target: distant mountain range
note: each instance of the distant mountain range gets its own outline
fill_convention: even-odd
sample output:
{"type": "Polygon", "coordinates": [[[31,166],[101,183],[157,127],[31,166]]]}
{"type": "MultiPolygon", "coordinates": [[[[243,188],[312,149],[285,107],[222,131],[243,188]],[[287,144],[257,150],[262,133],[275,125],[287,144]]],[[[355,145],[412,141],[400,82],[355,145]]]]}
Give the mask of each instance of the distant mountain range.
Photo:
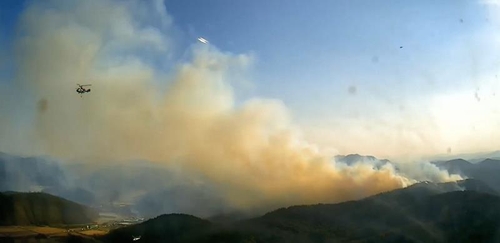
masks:
{"type": "Polygon", "coordinates": [[[87,207],[65,199],[44,193],[30,193],[8,192],[0,193],[0,225],[4,226],[9,225],[60,225],[85,224],[94,222],[98,216],[97,212],[87,207]]]}
{"type": "MultiPolygon", "coordinates": [[[[248,218],[258,214],[245,212],[234,211],[220,196],[216,189],[209,184],[190,181],[190,178],[180,177],[176,172],[146,161],[133,161],[120,163],[120,167],[113,163],[89,166],[83,164],[63,163],[48,158],[36,157],[23,157],[0,153],[0,191],[20,191],[24,192],[35,191],[44,192],[104,211],[127,215],[137,214],[144,217],[153,217],[160,214],[169,213],[184,213],[221,222],[248,218]],[[126,206],[113,206],[119,203],[126,206]],[[198,198],[201,200],[190,200],[190,198],[198,198]]],[[[461,175],[465,178],[473,178],[483,181],[494,190],[500,191],[500,178],[497,174],[500,170],[500,160],[488,159],[473,163],[467,160],[458,159],[443,161],[433,163],[437,166],[452,173],[461,175]]],[[[373,156],[367,156],[355,154],[334,157],[335,161],[350,166],[359,163],[367,163],[378,169],[389,164],[398,170],[399,164],[385,159],[379,159],[373,156]]],[[[498,152],[493,152],[488,155],[495,156],[498,152]]]]}
{"type": "Polygon", "coordinates": [[[44,192],[63,197],[70,200],[87,205],[91,205],[95,203],[95,196],[89,191],[77,186],[73,186],[71,177],[66,168],[56,161],[47,158],[35,157],[23,157],[6,154],[0,152],[0,191],[17,191],[26,192],[33,191],[44,192]]]}
{"type": "MultiPolygon", "coordinates": [[[[359,200],[333,204],[323,204],[294,206],[278,209],[252,219],[220,222],[211,221],[185,214],[165,214],[141,223],[113,230],[106,235],[94,238],[100,242],[137,242],[160,242],[297,242],[301,243],[312,242],[487,242],[500,242],[500,196],[496,191],[480,180],[467,179],[462,181],[442,183],[421,182],[408,187],[379,194],[359,200]]],[[[96,214],[84,206],[44,193],[23,193],[9,192],[0,194],[0,217],[3,225],[53,225],[87,223],[92,222],[96,214]]],[[[55,241],[46,238],[44,242],[60,242],[55,241]]],[[[1,240],[14,240],[6,237],[1,240]]]]}
{"type": "Polygon", "coordinates": [[[172,171],[151,162],[143,161],[126,161],[119,164],[110,163],[88,166],[76,163],[62,163],[49,158],[33,157],[23,157],[0,153],[0,191],[43,192],[62,197],[72,201],[122,215],[129,216],[136,214],[149,217],[164,213],[171,213],[178,212],[195,214],[199,216],[208,217],[214,212],[223,212],[227,206],[213,189],[206,185],[192,182],[186,177],[181,178],[172,171]],[[204,200],[189,200],[193,195],[204,200]],[[116,204],[131,205],[129,206],[112,206],[116,204]]]}
{"type": "Polygon", "coordinates": [[[11,190],[19,191],[22,190],[37,190],[38,188],[51,187],[57,186],[66,180],[64,172],[60,166],[54,161],[42,158],[32,157],[27,158],[9,155],[10,154],[0,153],[0,191],[11,190]]]}
{"type": "Polygon", "coordinates": [[[476,163],[484,160],[490,158],[488,159],[493,159],[497,160],[500,159],[500,150],[496,150],[498,151],[484,152],[477,153],[457,154],[446,154],[435,156],[433,156],[429,158],[427,158],[427,160],[434,161],[446,161],[459,159],[463,159],[468,161],[472,163],[476,163]]]}
{"type": "Polygon", "coordinates": [[[343,163],[349,166],[353,165],[357,163],[368,163],[373,165],[375,169],[381,169],[384,165],[389,164],[390,164],[397,169],[397,166],[386,159],[379,159],[373,156],[365,155],[354,154],[350,154],[348,155],[338,155],[334,157],[335,161],[338,162],[343,163]]]}
{"type": "MultiPolygon", "coordinates": [[[[495,159],[495,156],[500,157],[500,151],[494,151],[496,152],[465,155],[472,160],[456,159],[430,162],[435,165],[440,169],[448,171],[451,174],[456,174],[460,175],[464,178],[471,178],[483,181],[487,185],[496,191],[500,191],[500,159],[495,159]],[[482,159],[473,156],[480,156],[482,159]],[[486,155],[486,158],[482,157],[486,155]]],[[[375,169],[379,169],[383,166],[389,164],[397,170],[399,170],[397,163],[393,163],[386,159],[378,159],[373,156],[367,156],[356,154],[351,154],[344,156],[336,156],[334,161],[349,165],[353,165],[357,163],[368,163],[374,166],[375,169]]]]}
{"type": "Polygon", "coordinates": [[[500,160],[492,159],[486,159],[476,163],[472,163],[466,160],[460,159],[455,159],[453,160],[436,162],[432,162],[440,168],[446,170],[451,173],[458,174],[468,178],[472,178],[480,180],[484,182],[491,187],[497,191],[500,191],[500,178],[499,174],[500,170],[500,160]]]}
{"type": "Polygon", "coordinates": [[[356,201],[352,201],[336,204],[323,204],[304,206],[294,206],[273,211],[260,217],[226,224],[215,223],[188,215],[179,214],[163,215],[140,224],[119,229],[111,232],[99,240],[106,242],[132,242],[132,236],[140,236],[144,242],[162,242],[167,239],[171,242],[498,242],[500,238],[500,198],[494,190],[478,180],[465,180],[460,182],[438,183],[423,182],[406,188],[384,193],[356,201]]]}

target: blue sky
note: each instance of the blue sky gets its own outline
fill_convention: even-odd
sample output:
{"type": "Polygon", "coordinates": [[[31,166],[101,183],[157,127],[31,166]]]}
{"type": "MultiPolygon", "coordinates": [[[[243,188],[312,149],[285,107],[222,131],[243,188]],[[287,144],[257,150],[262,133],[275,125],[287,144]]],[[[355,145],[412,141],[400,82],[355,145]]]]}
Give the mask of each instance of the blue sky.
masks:
{"type": "Polygon", "coordinates": [[[12,56],[11,47],[15,33],[16,23],[20,13],[23,11],[24,0],[17,1],[15,0],[7,0],[2,2],[2,6],[0,9],[0,46],[7,47],[9,48],[0,48],[0,55],[3,56],[0,60],[0,77],[6,76],[8,72],[12,69],[12,65],[9,65],[6,56],[12,56]]]}
{"type": "MultiPolygon", "coordinates": [[[[280,99],[290,108],[296,120],[307,128],[319,130],[319,136],[325,136],[324,130],[333,129],[332,136],[340,135],[339,130],[352,130],[347,137],[355,133],[366,133],[370,131],[347,127],[347,123],[370,124],[385,126],[374,137],[399,129],[403,126],[404,133],[420,134],[424,124],[413,125],[405,120],[444,120],[435,113],[458,120],[467,114],[450,114],[430,109],[434,101],[442,96],[466,93],[467,101],[446,101],[451,104],[474,103],[474,91],[492,89],[481,80],[496,75],[500,62],[494,38],[489,36],[497,30],[499,23],[490,17],[496,13],[494,7],[474,1],[314,1],[242,1],[166,1],[167,8],[177,25],[192,38],[196,36],[204,36],[220,49],[235,52],[251,52],[256,54],[255,88],[249,96],[255,95],[280,99]],[[350,95],[348,91],[350,86],[356,86],[356,95],[350,95]]],[[[440,137],[453,147],[467,138],[458,136],[449,139],[440,137]]],[[[428,138],[416,143],[403,143],[405,147],[418,146],[433,138],[428,138]]],[[[437,127],[434,133],[444,127],[450,127],[448,123],[433,122],[437,127]]],[[[444,152],[447,145],[433,152],[444,152]]],[[[377,138],[371,138],[369,143],[377,142],[377,138]]],[[[466,124],[473,127],[474,120],[466,124]]],[[[335,142],[337,147],[341,142],[335,142]]]]}
{"type": "MultiPolygon", "coordinates": [[[[204,36],[221,50],[236,53],[254,52],[258,60],[256,67],[255,94],[283,99],[289,104],[298,108],[313,95],[318,102],[328,99],[332,96],[345,95],[349,85],[356,85],[361,92],[364,86],[374,85],[395,94],[402,91],[383,87],[392,84],[387,80],[399,78],[396,73],[417,73],[415,66],[433,67],[439,53],[446,52],[450,44],[465,38],[476,30],[489,24],[484,7],[473,1],[416,1],[412,2],[390,1],[289,1],[285,4],[279,1],[192,1],[166,0],[165,4],[168,12],[173,18],[175,26],[180,29],[182,38],[179,45],[184,48],[199,36],[204,36]],[[386,74],[383,78],[371,76],[381,73],[386,74]]],[[[16,21],[24,6],[26,0],[7,0],[2,2],[0,13],[1,23],[1,41],[8,44],[15,32],[16,21]]],[[[403,77],[408,85],[412,85],[410,78],[403,77]]]]}
{"type": "MultiPolygon", "coordinates": [[[[378,137],[392,130],[402,130],[406,133],[420,134],[427,124],[414,122],[431,120],[439,132],[442,127],[448,127],[446,115],[461,120],[460,112],[450,113],[433,109],[444,104],[462,104],[474,111],[475,93],[491,96],[496,91],[492,89],[500,62],[497,33],[500,21],[493,17],[497,7],[475,1],[291,1],[166,0],[165,7],[172,20],[175,31],[174,58],[181,58],[199,35],[208,39],[212,45],[224,52],[253,54],[256,60],[251,73],[252,88],[238,90],[238,99],[243,100],[252,97],[261,97],[277,99],[284,102],[299,125],[303,126],[307,137],[320,143],[342,148],[342,139],[320,141],[319,135],[331,132],[339,137],[351,137],[355,140],[367,140],[359,145],[362,152],[371,153],[378,150],[361,148],[377,141],[378,137]],[[359,137],[358,133],[368,133],[374,129],[373,135],[359,137]],[[354,94],[348,92],[350,86],[356,87],[354,94]],[[364,131],[358,127],[376,126],[364,131]]],[[[0,45],[10,47],[15,38],[17,20],[26,1],[8,0],[0,2],[0,45]]],[[[3,58],[2,66],[3,78],[13,68],[13,64],[3,58]]],[[[462,143],[458,135],[451,138],[446,137],[440,140],[455,146],[462,143]]],[[[354,144],[339,150],[346,152],[355,152],[354,144]]],[[[490,112],[496,108],[491,100],[484,112],[490,112]]],[[[472,120],[455,128],[459,130],[476,122],[472,120]]],[[[443,145],[434,152],[445,151],[449,145],[443,145]]],[[[2,53],[11,54],[12,48],[3,48],[2,53]]],[[[421,135],[414,135],[420,138],[418,144],[426,143],[421,135]]],[[[482,145],[473,149],[492,149],[482,145]]],[[[387,138],[398,142],[396,135],[387,138]]],[[[466,145],[460,145],[464,153],[466,145]]],[[[416,145],[410,142],[403,146],[416,145]]],[[[443,134],[433,135],[442,138],[443,134]]]]}
{"type": "Polygon", "coordinates": [[[473,1],[414,1],[410,2],[390,1],[288,1],[286,5],[282,2],[256,1],[166,1],[167,8],[180,28],[194,37],[199,35],[204,36],[220,49],[235,52],[254,52],[257,57],[255,94],[282,99],[300,114],[320,115],[331,110],[333,114],[340,111],[338,107],[324,105],[340,103],[344,106],[352,101],[347,92],[349,86],[355,85],[359,93],[376,99],[385,100],[412,99],[420,94],[415,92],[417,88],[426,94],[455,89],[457,85],[448,85],[451,79],[472,75],[470,70],[462,69],[462,62],[450,63],[462,59],[470,59],[466,49],[451,50],[457,43],[469,41],[471,48],[478,42],[470,37],[480,29],[487,28],[489,24],[485,7],[473,1]],[[448,76],[435,67],[454,70],[455,74],[448,76]]]}
{"type": "MultiPolygon", "coordinates": [[[[447,45],[487,24],[482,8],[472,1],[418,1],[406,3],[398,1],[289,1],[285,4],[278,1],[271,3],[267,1],[166,1],[167,8],[179,26],[194,37],[200,35],[204,36],[221,49],[236,52],[255,52],[259,61],[256,68],[258,73],[256,92],[262,95],[281,98],[288,104],[303,110],[311,109],[310,105],[303,107],[313,95],[316,101],[322,103],[334,96],[344,95],[349,85],[357,85],[362,92],[364,86],[374,85],[381,87],[392,84],[386,79],[395,79],[396,73],[411,73],[415,64],[420,66],[436,59],[433,55],[447,49],[447,45]],[[369,78],[379,73],[388,74],[382,78],[378,77],[369,78]]],[[[402,90],[388,89],[397,94],[402,90]]]]}

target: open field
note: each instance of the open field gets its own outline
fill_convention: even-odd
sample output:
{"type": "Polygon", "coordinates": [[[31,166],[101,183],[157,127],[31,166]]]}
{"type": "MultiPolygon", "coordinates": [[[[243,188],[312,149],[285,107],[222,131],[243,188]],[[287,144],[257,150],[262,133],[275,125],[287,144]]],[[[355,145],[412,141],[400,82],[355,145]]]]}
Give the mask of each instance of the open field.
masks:
{"type": "Polygon", "coordinates": [[[5,237],[26,237],[40,235],[44,235],[48,237],[64,237],[70,234],[77,234],[89,236],[99,235],[103,235],[109,232],[107,230],[85,229],[83,230],[79,228],[78,229],[74,229],[69,232],[65,229],[61,228],[48,227],[26,226],[0,226],[0,236],[5,237]]]}
{"type": "Polygon", "coordinates": [[[110,230],[118,228],[123,227],[123,223],[132,224],[139,221],[129,220],[115,221],[106,221],[107,223],[102,224],[80,225],[68,225],[46,226],[0,226],[0,237],[24,238],[29,237],[41,236],[42,235],[50,238],[55,237],[66,237],[70,235],[78,235],[88,237],[99,236],[107,234],[110,230]]]}
{"type": "Polygon", "coordinates": [[[20,228],[17,226],[3,226],[5,227],[0,227],[0,234],[5,233],[10,233],[21,232],[25,230],[21,228],[20,228]]]}
{"type": "Polygon", "coordinates": [[[94,242],[96,237],[107,234],[110,230],[120,228],[127,225],[137,224],[145,220],[141,218],[130,218],[122,217],[116,214],[110,213],[101,215],[99,222],[96,222],[89,224],[53,225],[49,226],[33,226],[27,225],[5,226],[0,226],[0,242],[3,242],[7,240],[10,242],[63,242],[69,237],[75,237],[90,240],[87,242],[94,242]]]}
{"type": "Polygon", "coordinates": [[[69,230],[62,228],[48,227],[26,226],[0,226],[0,242],[35,242],[39,243],[44,242],[65,242],[71,236],[89,240],[88,242],[95,242],[94,237],[106,234],[108,231],[91,229],[77,230],[69,230]]]}
{"type": "Polygon", "coordinates": [[[15,237],[20,237],[35,236],[39,234],[45,235],[48,236],[67,236],[68,234],[66,230],[65,229],[49,227],[26,226],[1,226],[0,229],[0,236],[15,237]]]}
{"type": "Polygon", "coordinates": [[[89,236],[99,236],[107,234],[109,232],[102,230],[85,230],[87,231],[82,231],[78,233],[83,234],[89,236]]]}
{"type": "Polygon", "coordinates": [[[67,230],[59,228],[47,227],[22,227],[37,233],[46,235],[63,234],[67,234],[67,230]]]}
{"type": "Polygon", "coordinates": [[[30,230],[25,229],[17,226],[3,226],[1,227],[0,228],[0,236],[17,237],[24,237],[33,236],[37,235],[37,233],[30,230]]]}

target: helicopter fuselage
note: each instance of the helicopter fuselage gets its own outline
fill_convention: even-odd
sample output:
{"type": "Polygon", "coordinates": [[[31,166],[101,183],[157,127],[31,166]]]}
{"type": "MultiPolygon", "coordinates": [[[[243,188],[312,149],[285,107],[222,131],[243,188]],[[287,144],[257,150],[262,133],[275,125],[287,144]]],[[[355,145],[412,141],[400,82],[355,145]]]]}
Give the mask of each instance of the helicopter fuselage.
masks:
{"type": "Polygon", "coordinates": [[[80,94],[87,93],[91,91],[90,87],[89,89],[82,88],[84,87],[80,87],[76,89],[76,92],[80,94]]]}

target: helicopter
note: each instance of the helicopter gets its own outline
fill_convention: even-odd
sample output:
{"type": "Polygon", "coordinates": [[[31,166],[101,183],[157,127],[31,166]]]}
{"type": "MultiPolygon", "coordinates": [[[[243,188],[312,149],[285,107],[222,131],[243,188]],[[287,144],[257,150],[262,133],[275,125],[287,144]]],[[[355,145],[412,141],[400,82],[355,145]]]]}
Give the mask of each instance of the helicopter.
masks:
{"type": "Polygon", "coordinates": [[[80,94],[81,95],[85,93],[87,93],[91,91],[91,89],[89,88],[87,89],[83,87],[90,86],[92,85],[90,84],[83,84],[85,85],[76,84],[79,86],[76,90],[76,92],[80,94]]]}

